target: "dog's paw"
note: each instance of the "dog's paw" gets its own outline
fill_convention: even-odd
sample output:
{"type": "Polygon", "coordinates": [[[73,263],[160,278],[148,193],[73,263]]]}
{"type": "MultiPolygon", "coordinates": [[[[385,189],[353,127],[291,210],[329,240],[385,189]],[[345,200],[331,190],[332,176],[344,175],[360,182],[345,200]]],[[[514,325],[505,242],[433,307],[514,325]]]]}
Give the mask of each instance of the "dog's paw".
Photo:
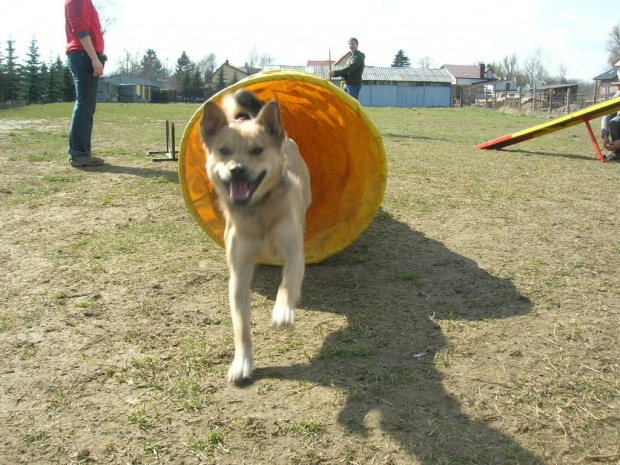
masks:
{"type": "Polygon", "coordinates": [[[294,326],[294,308],[290,306],[286,305],[276,305],[273,310],[272,317],[272,323],[274,327],[294,326]]]}
{"type": "Polygon", "coordinates": [[[252,373],[252,361],[251,357],[241,357],[235,356],[231,365],[228,372],[228,378],[229,382],[234,383],[241,383],[246,380],[250,380],[252,373]]]}

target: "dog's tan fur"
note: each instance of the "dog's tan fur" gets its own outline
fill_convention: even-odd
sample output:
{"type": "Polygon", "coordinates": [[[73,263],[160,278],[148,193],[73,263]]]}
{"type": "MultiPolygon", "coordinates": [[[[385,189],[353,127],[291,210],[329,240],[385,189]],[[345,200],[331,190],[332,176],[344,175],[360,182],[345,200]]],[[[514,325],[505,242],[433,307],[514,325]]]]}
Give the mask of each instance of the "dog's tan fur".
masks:
{"type": "MultiPolygon", "coordinates": [[[[219,206],[226,220],[225,239],[227,261],[230,271],[229,292],[234,335],[235,355],[228,374],[229,381],[238,382],[250,378],[252,373],[250,297],[250,286],[256,264],[261,261],[284,263],[282,281],[279,287],[272,316],[273,326],[289,326],[294,324],[294,308],[300,296],[305,264],[303,247],[306,211],[311,202],[310,177],[308,169],[294,141],[287,137],[281,123],[278,103],[274,100],[265,104],[254,118],[235,120],[239,111],[238,95],[229,97],[223,106],[227,113],[211,102],[205,104],[200,130],[207,152],[206,171],[217,195],[219,206]]],[[[245,90],[243,96],[256,99],[245,90]]]]}

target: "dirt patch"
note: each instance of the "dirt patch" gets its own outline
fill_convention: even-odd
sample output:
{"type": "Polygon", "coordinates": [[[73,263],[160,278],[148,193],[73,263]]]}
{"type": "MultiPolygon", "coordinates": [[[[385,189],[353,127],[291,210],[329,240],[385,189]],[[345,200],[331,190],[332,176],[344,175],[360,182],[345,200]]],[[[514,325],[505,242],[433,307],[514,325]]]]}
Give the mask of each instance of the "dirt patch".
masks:
{"type": "MultiPolygon", "coordinates": [[[[19,156],[13,139],[0,141],[0,219],[4,239],[0,244],[0,306],[0,463],[446,464],[450,463],[517,464],[618,462],[618,304],[619,300],[618,175],[615,165],[595,162],[587,134],[574,128],[499,154],[473,150],[474,144],[539,122],[516,115],[488,116],[492,111],[368,110],[384,136],[388,156],[389,178],[384,204],[371,226],[352,246],[323,263],[308,267],[294,330],[272,330],[269,316],[281,274],[279,268],[259,267],[252,288],[254,381],[238,388],[225,383],[233,348],[224,253],[195,225],[182,202],[174,163],[151,163],[144,154],[161,140],[161,130],[142,121],[130,122],[132,106],[103,106],[100,111],[99,147],[135,144],[129,153],[105,152],[106,166],[78,171],[67,166],[61,139],[41,148],[41,136],[21,128],[19,156]],[[56,152],[48,159],[35,158],[42,152],[56,152]]],[[[194,107],[165,107],[189,120],[194,107]]],[[[62,122],[46,121],[45,125],[64,127],[62,122]]]]}

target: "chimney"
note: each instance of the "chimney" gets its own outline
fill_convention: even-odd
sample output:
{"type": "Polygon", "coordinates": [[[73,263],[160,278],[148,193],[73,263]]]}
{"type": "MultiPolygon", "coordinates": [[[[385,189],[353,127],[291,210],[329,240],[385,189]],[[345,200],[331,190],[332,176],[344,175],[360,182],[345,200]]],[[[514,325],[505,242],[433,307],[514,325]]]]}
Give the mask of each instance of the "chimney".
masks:
{"type": "Polygon", "coordinates": [[[485,76],[485,69],[486,67],[484,63],[480,63],[479,65],[480,73],[480,78],[484,78],[485,76]]]}

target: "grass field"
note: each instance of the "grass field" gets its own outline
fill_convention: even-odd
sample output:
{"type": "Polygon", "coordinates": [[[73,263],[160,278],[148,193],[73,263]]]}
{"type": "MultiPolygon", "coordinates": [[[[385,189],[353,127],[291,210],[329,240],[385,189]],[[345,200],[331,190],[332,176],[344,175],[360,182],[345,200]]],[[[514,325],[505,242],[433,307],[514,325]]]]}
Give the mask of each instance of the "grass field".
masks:
{"type": "Polygon", "coordinates": [[[177,139],[199,105],[99,104],[93,145],[107,165],[88,169],[70,168],[65,155],[71,104],[57,104],[0,110],[0,464],[182,464],[541,464],[620,463],[619,379],[620,241],[620,164],[598,162],[584,126],[578,126],[497,151],[477,151],[474,145],[547,121],[548,115],[516,115],[481,109],[366,109],[384,137],[389,173],[384,203],[369,229],[345,251],[307,270],[294,330],[272,330],[269,316],[279,281],[279,268],[259,267],[252,288],[255,377],[247,387],[228,386],[225,375],[233,353],[224,252],[201,231],[184,207],[174,162],[153,163],[145,152],[165,149],[164,120],[177,123],[177,139]]]}

